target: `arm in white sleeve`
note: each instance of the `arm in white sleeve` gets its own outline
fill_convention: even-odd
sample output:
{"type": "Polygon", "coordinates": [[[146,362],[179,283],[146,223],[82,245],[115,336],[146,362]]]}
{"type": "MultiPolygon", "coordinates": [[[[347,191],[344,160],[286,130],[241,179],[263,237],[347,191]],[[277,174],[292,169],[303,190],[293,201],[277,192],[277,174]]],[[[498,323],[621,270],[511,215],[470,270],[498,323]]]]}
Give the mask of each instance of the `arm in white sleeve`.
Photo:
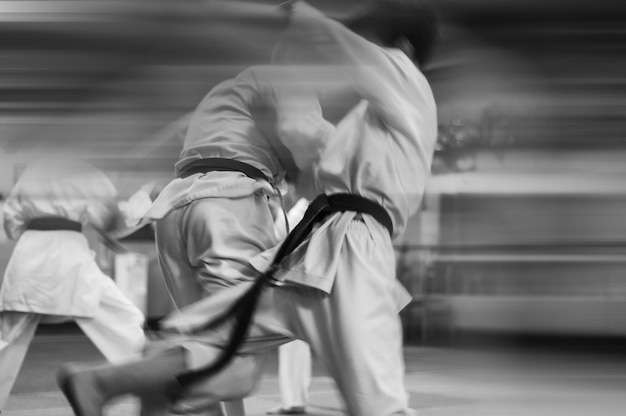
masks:
{"type": "Polygon", "coordinates": [[[315,95],[304,93],[306,94],[290,94],[284,97],[279,97],[277,101],[277,134],[282,143],[288,148],[294,159],[296,165],[300,171],[307,171],[318,160],[329,136],[335,128],[322,117],[321,108],[315,95]]]}
{"type": "Polygon", "coordinates": [[[319,158],[320,153],[324,147],[330,134],[335,127],[323,118],[321,108],[315,92],[306,81],[307,76],[302,74],[299,69],[289,66],[266,66],[255,68],[255,78],[261,92],[261,106],[268,110],[264,112],[265,118],[272,119],[272,127],[264,130],[268,134],[274,134],[287,149],[291,155],[298,170],[307,171],[319,158]]]}
{"type": "Polygon", "coordinates": [[[383,49],[353,32],[338,22],[327,17],[320,12],[303,2],[299,2],[294,5],[291,21],[274,55],[275,61],[284,63],[301,62],[320,62],[335,68],[334,82],[342,82],[356,89],[379,115],[384,123],[407,134],[413,131],[414,127],[410,125],[410,117],[407,117],[407,109],[413,107],[406,96],[404,81],[400,73],[383,49]]]}
{"type": "Polygon", "coordinates": [[[19,238],[24,231],[26,225],[23,211],[23,207],[20,201],[20,183],[19,181],[12,190],[9,196],[6,200],[3,207],[3,224],[5,232],[8,238],[15,240],[19,238]]]}

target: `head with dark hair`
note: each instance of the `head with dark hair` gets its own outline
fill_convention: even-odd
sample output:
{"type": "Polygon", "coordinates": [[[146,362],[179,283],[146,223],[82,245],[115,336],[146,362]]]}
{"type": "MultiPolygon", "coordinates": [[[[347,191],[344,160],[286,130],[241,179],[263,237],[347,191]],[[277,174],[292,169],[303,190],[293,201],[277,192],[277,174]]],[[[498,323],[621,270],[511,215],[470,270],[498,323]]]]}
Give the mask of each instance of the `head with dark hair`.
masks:
{"type": "Polygon", "coordinates": [[[412,57],[421,66],[426,62],[430,55],[438,35],[438,19],[437,14],[428,0],[370,0],[353,15],[342,22],[349,28],[369,40],[387,47],[400,47],[408,53],[407,48],[412,50],[412,57]]]}

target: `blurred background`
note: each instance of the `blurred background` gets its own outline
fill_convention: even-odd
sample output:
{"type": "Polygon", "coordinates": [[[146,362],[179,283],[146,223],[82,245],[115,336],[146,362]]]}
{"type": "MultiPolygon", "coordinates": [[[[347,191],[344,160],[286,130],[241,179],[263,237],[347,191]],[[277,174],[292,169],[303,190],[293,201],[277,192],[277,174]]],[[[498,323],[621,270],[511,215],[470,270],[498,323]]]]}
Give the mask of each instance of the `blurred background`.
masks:
{"type": "MultiPolygon", "coordinates": [[[[431,63],[423,70],[432,85],[439,108],[439,144],[422,210],[413,219],[406,235],[395,242],[398,254],[398,276],[415,297],[403,315],[407,343],[456,345],[471,336],[575,338],[600,341],[626,339],[626,3],[620,1],[518,0],[436,0],[443,22],[441,42],[431,63]]],[[[276,34],[260,19],[229,19],[225,1],[171,0],[0,1],[0,194],[7,195],[27,162],[49,152],[64,152],[91,160],[111,176],[125,199],[148,182],[163,183],[172,178],[182,139],[177,133],[181,118],[193,109],[212,86],[250,65],[267,62],[276,34]]],[[[127,241],[128,247],[146,257],[137,267],[148,268],[147,313],[156,320],[170,311],[169,300],[162,287],[149,233],[127,241]]],[[[358,4],[358,0],[310,0],[313,5],[337,17],[358,4]]],[[[94,240],[101,266],[115,278],[114,254],[94,240]]],[[[13,244],[1,237],[0,268],[4,268],[13,244]]],[[[277,4],[259,0],[255,4],[277,4]]]]}

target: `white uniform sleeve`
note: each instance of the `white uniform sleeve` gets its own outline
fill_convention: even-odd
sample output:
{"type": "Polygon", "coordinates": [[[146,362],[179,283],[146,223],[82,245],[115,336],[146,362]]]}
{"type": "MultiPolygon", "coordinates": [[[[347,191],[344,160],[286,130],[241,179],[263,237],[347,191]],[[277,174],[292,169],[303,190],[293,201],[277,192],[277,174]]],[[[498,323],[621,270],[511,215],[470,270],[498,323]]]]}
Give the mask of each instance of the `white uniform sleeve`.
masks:
{"type": "Polygon", "coordinates": [[[292,228],[301,221],[309,205],[309,201],[304,198],[300,198],[288,212],[287,217],[289,222],[290,228],[292,228]]]}
{"type": "Polygon", "coordinates": [[[292,91],[277,99],[277,132],[280,140],[290,151],[299,170],[306,171],[319,159],[319,155],[334,127],[322,117],[321,107],[314,94],[308,93],[302,94],[292,91]]]}
{"type": "MultiPolygon", "coordinates": [[[[300,198],[294,205],[287,213],[286,218],[289,226],[289,230],[293,230],[293,229],[302,219],[309,205],[309,201],[305,198],[300,198]]],[[[275,221],[274,228],[275,235],[279,239],[284,239],[287,235],[287,228],[285,225],[285,215],[278,215],[275,221]]]]}
{"type": "Polygon", "coordinates": [[[304,82],[302,73],[290,66],[267,66],[255,68],[256,81],[263,92],[263,100],[275,113],[275,132],[281,142],[289,151],[294,160],[295,164],[300,171],[307,171],[319,158],[319,154],[324,147],[329,136],[335,127],[323,118],[321,108],[315,92],[308,83],[304,82]]]}
{"type": "Polygon", "coordinates": [[[15,185],[10,194],[4,203],[3,208],[3,224],[5,232],[8,238],[17,240],[24,231],[25,227],[25,222],[23,208],[20,201],[21,195],[20,196],[21,190],[20,182],[19,179],[16,185],[15,185]]]}
{"type": "Polygon", "coordinates": [[[340,23],[326,17],[320,12],[303,2],[299,2],[294,5],[291,21],[274,53],[274,63],[318,62],[335,67],[334,83],[342,82],[356,89],[370,105],[388,127],[398,129],[401,133],[412,135],[414,128],[410,123],[410,109],[413,107],[406,96],[403,77],[386,51],[348,29],[340,23]]]}

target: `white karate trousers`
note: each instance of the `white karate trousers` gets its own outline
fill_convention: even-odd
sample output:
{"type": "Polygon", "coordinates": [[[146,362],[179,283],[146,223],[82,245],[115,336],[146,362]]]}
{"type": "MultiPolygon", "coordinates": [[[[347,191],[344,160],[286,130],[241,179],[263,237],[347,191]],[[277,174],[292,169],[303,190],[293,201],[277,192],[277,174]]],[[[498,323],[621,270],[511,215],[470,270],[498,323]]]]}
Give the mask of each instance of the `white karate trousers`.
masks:
{"type": "Polygon", "coordinates": [[[306,406],[308,399],[308,391],[311,380],[311,365],[312,365],[310,348],[305,341],[295,340],[279,347],[278,351],[279,363],[279,385],[281,397],[281,404],[283,408],[302,407],[306,406]]]}
{"type": "MultiPolygon", "coordinates": [[[[137,307],[128,300],[115,284],[113,280],[109,280],[103,284],[100,303],[97,310],[92,318],[74,317],[67,317],[75,322],[100,351],[109,362],[116,363],[133,357],[140,356],[145,344],[145,335],[143,329],[144,316],[137,307]]],[[[0,410],[4,408],[23,362],[38,325],[41,321],[60,320],[56,317],[34,313],[3,311],[0,315],[0,410]]]]}

